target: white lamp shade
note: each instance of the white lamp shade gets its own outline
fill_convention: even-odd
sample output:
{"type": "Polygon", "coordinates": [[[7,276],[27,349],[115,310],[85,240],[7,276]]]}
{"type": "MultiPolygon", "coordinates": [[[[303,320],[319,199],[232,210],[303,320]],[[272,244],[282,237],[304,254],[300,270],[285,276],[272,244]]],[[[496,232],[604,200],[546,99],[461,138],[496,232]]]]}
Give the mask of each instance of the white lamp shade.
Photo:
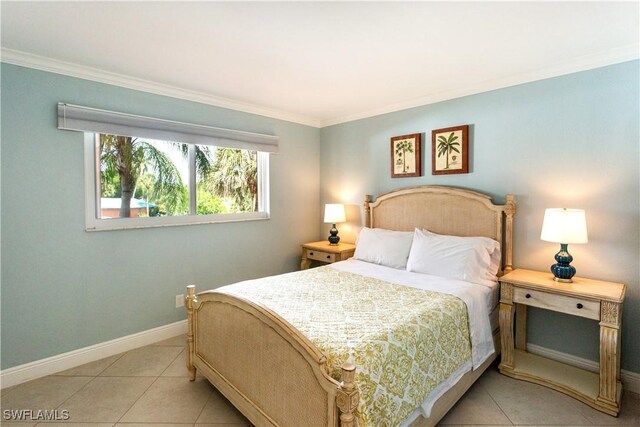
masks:
{"type": "Polygon", "coordinates": [[[545,241],[557,243],[571,244],[588,242],[585,211],[581,209],[550,208],[545,210],[542,230],[540,239],[545,241]]]}
{"type": "Polygon", "coordinates": [[[324,223],[333,223],[333,224],[342,222],[346,222],[346,218],[345,209],[343,204],[325,204],[324,223]]]}

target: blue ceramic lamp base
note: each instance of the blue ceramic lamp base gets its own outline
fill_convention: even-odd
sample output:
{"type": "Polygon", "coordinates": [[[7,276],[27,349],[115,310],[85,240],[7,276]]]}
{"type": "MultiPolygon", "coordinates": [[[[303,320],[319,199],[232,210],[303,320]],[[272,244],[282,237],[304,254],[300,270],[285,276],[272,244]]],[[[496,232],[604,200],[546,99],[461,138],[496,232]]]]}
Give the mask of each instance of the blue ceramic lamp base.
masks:
{"type": "Polygon", "coordinates": [[[567,252],[568,244],[561,244],[560,251],[555,255],[555,259],[557,263],[551,266],[550,270],[554,275],[554,280],[558,282],[568,283],[572,283],[572,277],[576,274],[576,269],[569,264],[573,261],[573,257],[567,252]]]}
{"type": "Polygon", "coordinates": [[[328,238],[330,245],[338,245],[340,238],[338,235],[338,231],[336,227],[336,224],[333,224],[333,226],[330,230],[330,235],[328,238]]]}

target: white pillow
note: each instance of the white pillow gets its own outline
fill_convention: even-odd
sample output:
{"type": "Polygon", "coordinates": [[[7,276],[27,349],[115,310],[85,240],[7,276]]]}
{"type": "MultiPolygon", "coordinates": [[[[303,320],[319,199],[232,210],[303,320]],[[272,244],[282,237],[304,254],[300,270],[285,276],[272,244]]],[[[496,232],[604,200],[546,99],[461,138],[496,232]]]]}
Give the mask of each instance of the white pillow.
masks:
{"type": "Polygon", "coordinates": [[[363,228],[360,232],[356,244],[356,249],[354,254],[354,258],[360,260],[399,269],[405,269],[412,243],[414,232],[405,232],[395,231],[377,228],[363,228]]]}
{"type": "Polygon", "coordinates": [[[501,253],[500,244],[493,239],[487,237],[475,236],[468,237],[448,236],[434,233],[426,229],[421,229],[422,232],[428,235],[432,235],[466,239],[470,241],[475,241],[479,244],[485,246],[487,250],[491,255],[491,259],[489,267],[487,270],[487,280],[494,284],[497,283],[497,274],[500,268],[501,262],[501,253]]]}
{"type": "Polygon", "coordinates": [[[462,280],[489,286],[496,283],[496,276],[500,261],[500,250],[498,242],[486,237],[465,237],[440,235],[416,228],[406,270],[415,272],[434,275],[462,280]]]}

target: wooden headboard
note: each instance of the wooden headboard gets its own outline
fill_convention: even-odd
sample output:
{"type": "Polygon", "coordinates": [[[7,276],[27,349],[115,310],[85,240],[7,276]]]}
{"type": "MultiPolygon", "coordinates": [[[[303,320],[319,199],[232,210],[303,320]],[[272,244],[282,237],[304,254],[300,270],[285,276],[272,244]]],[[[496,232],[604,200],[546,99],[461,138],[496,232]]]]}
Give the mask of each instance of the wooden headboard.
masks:
{"type": "Polygon", "coordinates": [[[400,231],[412,231],[416,228],[426,229],[435,233],[460,236],[484,236],[500,242],[502,257],[502,272],[509,272],[512,268],[512,257],[513,219],[515,212],[514,196],[510,194],[506,195],[506,205],[494,205],[490,196],[460,188],[440,186],[419,186],[392,191],[378,196],[373,203],[370,196],[365,196],[365,226],[373,228],[381,228],[400,231]]]}

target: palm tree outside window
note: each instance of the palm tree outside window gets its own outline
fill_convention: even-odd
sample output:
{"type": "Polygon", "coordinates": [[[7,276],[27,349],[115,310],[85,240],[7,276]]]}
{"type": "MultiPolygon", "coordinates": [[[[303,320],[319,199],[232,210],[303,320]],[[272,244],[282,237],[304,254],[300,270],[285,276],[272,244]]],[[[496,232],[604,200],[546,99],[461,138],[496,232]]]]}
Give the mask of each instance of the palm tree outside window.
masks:
{"type": "MultiPolygon", "coordinates": [[[[258,152],[250,150],[186,144],[170,141],[160,141],[117,135],[99,134],[96,142],[99,155],[99,166],[96,179],[100,184],[100,201],[119,199],[120,203],[117,218],[225,214],[257,212],[259,207],[259,195],[258,152]],[[189,185],[195,185],[195,191],[190,191],[189,185]]],[[[98,209],[98,218],[112,218],[102,209],[98,209]]]]}

